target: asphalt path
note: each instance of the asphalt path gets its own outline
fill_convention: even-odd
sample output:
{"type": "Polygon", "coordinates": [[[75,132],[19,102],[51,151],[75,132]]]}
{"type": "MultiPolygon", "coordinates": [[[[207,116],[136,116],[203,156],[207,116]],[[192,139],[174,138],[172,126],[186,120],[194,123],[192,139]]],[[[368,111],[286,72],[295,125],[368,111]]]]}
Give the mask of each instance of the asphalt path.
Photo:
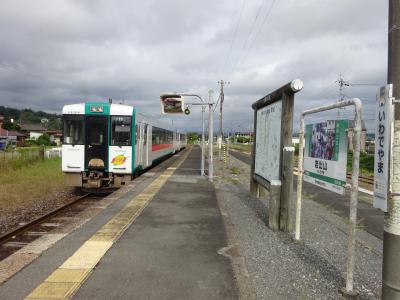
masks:
{"type": "MultiPolygon", "coordinates": [[[[303,181],[303,198],[310,199],[324,206],[338,215],[348,219],[349,213],[349,207],[350,199],[349,190],[346,191],[346,195],[340,195],[330,191],[321,188],[315,185],[303,181]]],[[[364,192],[359,192],[359,197],[357,214],[358,222],[358,227],[379,238],[379,239],[383,239],[383,219],[384,215],[381,210],[373,208],[372,203],[372,197],[364,192]]],[[[230,154],[236,158],[249,165],[251,164],[251,159],[250,155],[235,151],[229,151],[230,154]]],[[[294,176],[294,191],[296,191],[297,176],[294,176]]]]}

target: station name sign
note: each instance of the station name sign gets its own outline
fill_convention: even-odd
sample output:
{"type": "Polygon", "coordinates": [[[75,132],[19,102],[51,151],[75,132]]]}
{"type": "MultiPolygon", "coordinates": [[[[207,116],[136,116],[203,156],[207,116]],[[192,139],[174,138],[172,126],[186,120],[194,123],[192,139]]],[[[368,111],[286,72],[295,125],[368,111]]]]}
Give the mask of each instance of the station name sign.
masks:
{"type": "Polygon", "coordinates": [[[348,144],[347,134],[348,124],[348,120],[329,120],[325,122],[306,125],[304,160],[304,180],[311,183],[339,194],[344,194],[345,190],[346,180],[347,152],[348,144]]]}
{"type": "Polygon", "coordinates": [[[387,204],[390,186],[389,180],[390,166],[391,143],[392,121],[392,85],[390,84],[380,88],[380,94],[376,101],[376,112],[375,135],[375,148],[374,171],[374,201],[373,203],[375,208],[380,208],[382,211],[387,212],[387,204]]]}

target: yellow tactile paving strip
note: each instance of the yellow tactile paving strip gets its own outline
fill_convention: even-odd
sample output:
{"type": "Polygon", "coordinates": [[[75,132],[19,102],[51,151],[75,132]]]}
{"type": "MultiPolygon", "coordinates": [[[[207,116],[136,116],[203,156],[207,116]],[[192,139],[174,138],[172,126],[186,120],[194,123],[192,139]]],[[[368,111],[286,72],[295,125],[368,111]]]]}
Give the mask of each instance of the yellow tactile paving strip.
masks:
{"type": "Polygon", "coordinates": [[[105,254],[112,246],[129,226],[130,226],[169,178],[186,158],[191,151],[187,151],[187,153],[178,159],[173,165],[166,170],[155,180],[138,195],[133,198],[122,210],[103,226],[89,239],[70,257],[43,282],[30,293],[25,299],[70,299],[75,294],[94,268],[105,254]]]}

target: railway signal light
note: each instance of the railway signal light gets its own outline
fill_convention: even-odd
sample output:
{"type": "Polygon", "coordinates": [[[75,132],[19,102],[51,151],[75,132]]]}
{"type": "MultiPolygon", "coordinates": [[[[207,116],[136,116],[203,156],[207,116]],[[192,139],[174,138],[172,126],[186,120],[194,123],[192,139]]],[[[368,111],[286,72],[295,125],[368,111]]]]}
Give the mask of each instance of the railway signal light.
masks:
{"type": "Polygon", "coordinates": [[[186,107],[185,112],[184,110],[185,115],[189,115],[190,113],[190,111],[188,107],[186,107]]]}
{"type": "Polygon", "coordinates": [[[181,95],[171,94],[164,94],[160,96],[161,106],[161,110],[163,114],[182,114],[182,113],[188,114],[191,112],[187,113],[186,113],[187,107],[185,110],[184,107],[184,99],[181,95]]]}

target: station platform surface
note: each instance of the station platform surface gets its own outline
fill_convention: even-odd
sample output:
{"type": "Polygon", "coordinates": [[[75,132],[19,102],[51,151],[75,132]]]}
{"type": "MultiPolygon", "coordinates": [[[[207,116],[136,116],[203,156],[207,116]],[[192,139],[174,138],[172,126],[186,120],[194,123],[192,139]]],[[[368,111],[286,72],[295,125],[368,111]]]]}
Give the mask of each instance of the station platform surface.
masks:
{"type": "Polygon", "coordinates": [[[0,299],[61,299],[65,298],[82,299],[235,299],[240,298],[230,258],[217,253],[227,245],[227,239],[213,184],[199,176],[200,150],[197,146],[183,151],[162,163],[157,171],[150,171],[139,184],[126,187],[112,196],[119,198],[103,211],[82,226],[59,241],[26,267],[0,286],[0,299]]]}

